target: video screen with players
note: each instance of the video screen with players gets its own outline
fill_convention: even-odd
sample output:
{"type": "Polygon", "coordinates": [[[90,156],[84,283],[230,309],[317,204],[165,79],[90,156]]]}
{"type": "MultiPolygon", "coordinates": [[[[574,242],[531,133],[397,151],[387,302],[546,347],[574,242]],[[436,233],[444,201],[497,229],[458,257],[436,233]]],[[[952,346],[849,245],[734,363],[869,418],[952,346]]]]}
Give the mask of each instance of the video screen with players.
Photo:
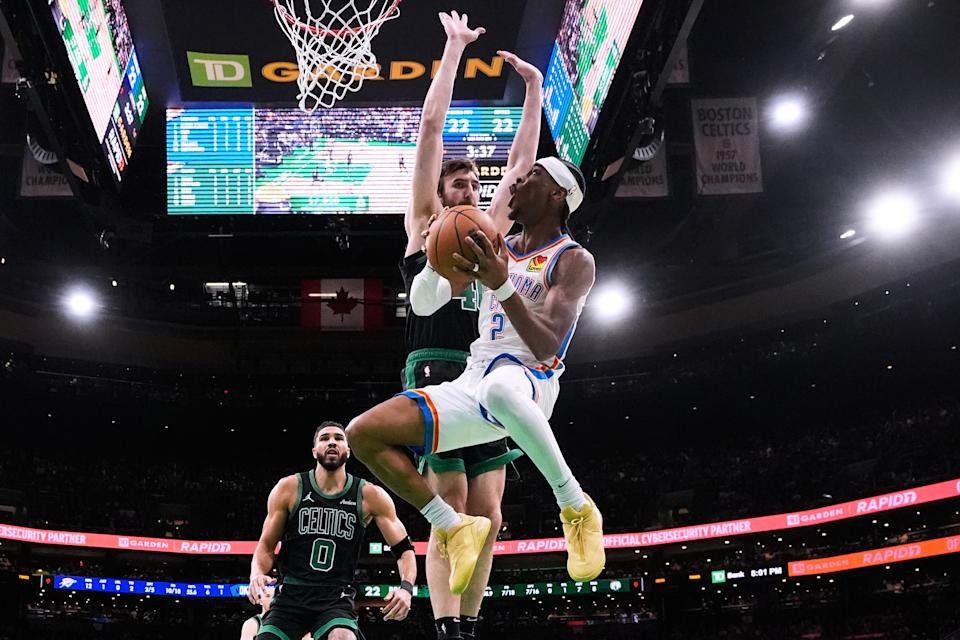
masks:
{"type": "Polygon", "coordinates": [[[544,108],[549,126],[560,156],[577,164],[581,162],[639,12],[643,0],[566,0],[559,33],[555,42],[544,83],[544,108]]]}
{"type": "Polygon", "coordinates": [[[126,14],[120,0],[47,0],[55,22],[63,41],[96,136],[117,181],[121,179],[132,155],[135,142],[146,115],[148,100],[126,14]]]}
{"type": "MultiPolygon", "coordinates": [[[[405,107],[337,108],[317,111],[308,115],[297,109],[168,109],[167,114],[167,159],[168,213],[174,215],[374,214],[404,214],[409,197],[421,109],[405,107]]],[[[443,135],[445,157],[466,157],[475,160],[481,173],[481,207],[488,206],[501,176],[523,109],[477,107],[449,109],[443,135]]]]}

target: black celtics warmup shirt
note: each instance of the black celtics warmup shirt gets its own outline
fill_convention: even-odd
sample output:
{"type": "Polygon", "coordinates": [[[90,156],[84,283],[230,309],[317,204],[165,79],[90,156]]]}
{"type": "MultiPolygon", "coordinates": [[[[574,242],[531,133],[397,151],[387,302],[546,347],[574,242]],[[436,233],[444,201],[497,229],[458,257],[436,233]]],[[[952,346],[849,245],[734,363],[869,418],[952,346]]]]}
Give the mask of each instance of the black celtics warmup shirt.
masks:
{"type": "Polygon", "coordinates": [[[323,495],[317,486],[313,470],[299,473],[299,500],[288,518],[279,556],[281,584],[339,588],[352,585],[365,530],[362,513],[362,489],[365,481],[348,474],[344,489],[335,495],[323,495]]]}

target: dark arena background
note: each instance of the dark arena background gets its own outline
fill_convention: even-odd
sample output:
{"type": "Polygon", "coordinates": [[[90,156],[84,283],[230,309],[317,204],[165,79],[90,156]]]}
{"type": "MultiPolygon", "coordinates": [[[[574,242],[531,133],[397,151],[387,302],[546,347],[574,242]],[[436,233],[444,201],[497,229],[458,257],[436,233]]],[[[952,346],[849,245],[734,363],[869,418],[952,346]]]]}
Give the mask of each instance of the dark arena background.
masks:
{"type": "MultiPolygon", "coordinates": [[[[607,565],[596,582],[571,583],[551,489],[526,457],[507,481],[492,573],[476,634],[479,638],[895,640],[960,638],[960,30],[960,4],[952,0],[462,0],[406,0],[373,42],[381,73],[333,107],[307,115],[297,109],[296,59],[266,0],[3,0],[0,4],[3,50],[0,125],[0,639],[236,638],[255,609],[244,597],[268,493],[279,477],[311,467],[311,435],[322,419],[345,422],[400,390],[406,301],[397,265],[405,243],[403,224],[423,99],[445,39],[436,12],[459,9],[488,31],[465,53],[443,135],[445,152],[478,161],[483,203],[491,199],[519,121],[524,83],[495,52],[512,49],[545,75],[540,155],[558,154],[583,168],[588,199],[572,219],[572,234],[597,257],[597,282],[584,309],[551,425],[576,476],[604,513],[607,565]]],[[[396,500],[419,556],[418,593],[407,621],[383,622],[382,598],[399,583],[395,561],[372,526],[356,574],[360,627],[368,640],[436,638],[422,563],[429,526],[416,510],[396,500]]],[[[374,479],[359,462],[349,460],[349,472],[374,479]]]]}

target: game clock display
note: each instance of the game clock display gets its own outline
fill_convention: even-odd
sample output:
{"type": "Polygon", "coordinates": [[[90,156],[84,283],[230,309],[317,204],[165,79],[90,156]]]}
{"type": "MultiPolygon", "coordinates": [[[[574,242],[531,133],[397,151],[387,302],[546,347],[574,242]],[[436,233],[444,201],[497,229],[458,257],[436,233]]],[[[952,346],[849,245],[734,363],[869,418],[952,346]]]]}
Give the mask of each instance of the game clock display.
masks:
{"type": "MultiPolygon", "coordinates": [[[[296,109],[250,109],[168,109],[167,114],[167,159],[168,213],[174,215],[375,214],[404,214],[411,189],[421,109],[404,107],[339,108],[320,110],[308,115],[296,109]]],[[[488,206],[507,160],[522,110],[518,107],[503,108],[477,107],[449,110],[442,135],[445,158],[464,157],[476,161],[481,175],[481,207],[488,206]]]]}

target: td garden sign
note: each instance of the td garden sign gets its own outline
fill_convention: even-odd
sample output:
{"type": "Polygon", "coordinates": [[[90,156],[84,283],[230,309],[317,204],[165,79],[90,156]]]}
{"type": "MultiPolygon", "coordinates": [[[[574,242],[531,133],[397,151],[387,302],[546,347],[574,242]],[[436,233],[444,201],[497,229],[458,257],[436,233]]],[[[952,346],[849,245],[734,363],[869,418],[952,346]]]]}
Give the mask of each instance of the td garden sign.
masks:
{"type": "MultiPolygon", "coordinates": [[[[241,54],[221,54],[188,51],[186,55],[190,71],[191,84],[195,87],[253,87],[253,78],[249,56],[241,54]]],[[[426,77],[433,78],[439,69],[440,59],[435,59],[428,64],[415,60],[395,60],[371,67],[355,69],[355,73],[371,80],[411,81],[426,77]]],[[[502,76],[504,61],[499,55],[488,59],[470,57],[466,59],[459,77],[463,79],[498,78],[502,76]]],[[[294,83],[300,74],[297,63],[290,61],[272,61],[262,65],[258,72],[264,80],[275,83],[294,83]]],[[[314,74],[334,76],[335,72],[329,68],[316,68],[314,74]]]]}
{"type": "MultiPolygon", "coordinates": [[[[146,29],[138,34],[145,47],[169,48],[179,83],[180,99],[189,102],[239,102],[257,104],[296,103],[298,68],[295,51],[278,25],[269,1],[203,0],[202,14],[218,19],[198,19],[197,0],[165,0],[161,5],[168,31],[164,34],[146,29]]],[[[384,23],[371,44],[378,65],[354,70],[366,79],[359,93],[349,93],[341,102],[368,103],[421,104],[444,49],[445,37],[437,12],[451,10],[447,0],[419,0],[401,3],[399,17],[384,23]]],[[[504,101],[512,72],[497,53],[499,49],[513,50],[520,46],[527,57],[546,60],[559,24],[560,11],[548,11],[537,19],[524,20],[526,13],[538,7],[523,0],[509,2],[470,2],[459,10],[468,11],[471,26],[484,26],[487,32],[468,47],[459,66],[453,100],[504,101]],[[544,51],[538,51],[529,43],[543,41],[544,51]]],[[[312,72],[320,74],[330,73],[322,62],[312,72]]]]}

